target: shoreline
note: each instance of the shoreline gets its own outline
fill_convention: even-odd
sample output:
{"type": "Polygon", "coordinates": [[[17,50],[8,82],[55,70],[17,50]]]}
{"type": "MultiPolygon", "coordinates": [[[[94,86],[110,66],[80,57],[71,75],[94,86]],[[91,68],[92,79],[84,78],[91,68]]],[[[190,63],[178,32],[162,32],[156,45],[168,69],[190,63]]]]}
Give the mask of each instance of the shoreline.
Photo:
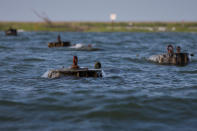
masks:
{"type": "Polygon", "coordinates": [[[197,22],[112,22],[63,22],[49,22],[51,23],[43,22],[2,22],[1,20],[0,25],[0,31],[4,31],[8,29],[10,27],[15,28],[19,30],[30,31],[48,31],[67,32],[197,32],[197,22]]]}

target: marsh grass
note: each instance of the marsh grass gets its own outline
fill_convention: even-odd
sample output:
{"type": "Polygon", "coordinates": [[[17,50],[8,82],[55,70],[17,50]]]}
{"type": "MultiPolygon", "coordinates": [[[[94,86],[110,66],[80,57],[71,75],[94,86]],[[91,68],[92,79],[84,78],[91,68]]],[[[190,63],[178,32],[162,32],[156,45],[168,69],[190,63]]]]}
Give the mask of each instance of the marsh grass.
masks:
{"type": "Polygon", "coordinates": [[[161,32],[165,31],[170,32],[197,32],[197,22],[117,22],[113,23],[113,29],[112,27],[112,23],[110,22],[54,22],[50,25],[46,23],[42,22],[0,22],[0,30],[2,31],[6,30],[10,27],[18,29],[22,29],[26,31],[50,31],[69,32],[161,32]]]}

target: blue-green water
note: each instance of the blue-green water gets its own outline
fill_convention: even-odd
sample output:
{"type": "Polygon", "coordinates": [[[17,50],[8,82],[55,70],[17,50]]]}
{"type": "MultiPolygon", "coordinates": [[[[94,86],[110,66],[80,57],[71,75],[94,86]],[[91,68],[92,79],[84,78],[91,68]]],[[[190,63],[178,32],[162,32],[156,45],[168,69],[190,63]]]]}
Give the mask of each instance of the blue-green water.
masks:
{"type": "Polygon", "coordinates": [[[97,51],[82,51],[64,47],[58,48],[48,48],[47,43],[51,41],[55,41],[59,32],[22,32],[16,37],[5,37],[4,32],[0,32],[0,129],[3,130],[60,130],[112,130],[110,131],[119,130],[188,130],[195,131],[197,127],[197,59],[196,55],[192,58],[192,62],[188,65],[183,67],[158,65],[147,60],[151,55],[165,53],[167,44],[178,45],[182,47],[182,51],[197,54],[197,33],[61,33],[62,40],[67,40],[74,44],[79,43],[84,43],[85,45],[92,44],[97,48],[102,49],[97,51]],[[84,67],[93,68],[95,62],[100,61],[105,74],[103,78],[86,78],[66,77],[58,79],[49,79],[42,76],[49,70],[63,67],[69,67],[72,63],[72,59],[73,55],[77,55],[79,60],[79,66],[84,67]]]}

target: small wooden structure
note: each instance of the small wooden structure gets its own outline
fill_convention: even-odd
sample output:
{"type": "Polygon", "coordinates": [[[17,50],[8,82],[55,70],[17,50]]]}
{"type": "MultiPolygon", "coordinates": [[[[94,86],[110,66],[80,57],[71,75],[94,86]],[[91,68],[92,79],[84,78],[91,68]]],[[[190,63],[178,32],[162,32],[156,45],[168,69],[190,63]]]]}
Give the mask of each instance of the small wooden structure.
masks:
{"type": "Polygon", "coordinates": [[[5,33],[7,36],[17,36],[17,30],[15,29],[9,28],[11,29],[6,30],[5,33]]]}
{"type": "Polygon", "coordinates": [[[71,46],[70,42],[68,41],[64,41],[66,42],[52,42],[48,43],[48,46],[49,48],[54,47],[60,47],[71,46]]]}
{"type": "Polygon", "coordinates": [[[160,65],[161,64],[176,65],[183,66],[187,65],[189,62],[189,60],[188,53],[174,53],[170,56],[169,54],[165,54],[156,56],[156,63],[157,61],[160,65]]]}
{"type": "Polygon", "coordinates": [[[64,76],[69,76],[84,77],[102,77],[102,70],[100,69],[93,69],[83,68],[75,69],[71,69],[61,68],[63,69],[50,70],[48,74],[48,78],[58,78],[64,76]]]}

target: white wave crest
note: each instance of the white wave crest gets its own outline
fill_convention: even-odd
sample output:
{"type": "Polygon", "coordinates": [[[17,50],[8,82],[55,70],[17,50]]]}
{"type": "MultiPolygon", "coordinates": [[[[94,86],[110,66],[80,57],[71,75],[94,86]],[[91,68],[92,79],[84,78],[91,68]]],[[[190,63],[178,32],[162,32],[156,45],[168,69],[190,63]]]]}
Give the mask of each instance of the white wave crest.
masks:
{"type": "Polygon", "coordinates": [[[70,47],[71,48],[76,48],[76,49],[84,47],[85,46],[81,43],[77,43],[79,44],[76,44],[70,47]]]}
{"type": "Polygon", "coordinates": [[[103,78],[106,77],[106,72],[105,74],[104,70],[102,70],[102,76],[103,78]]]}
{"type": "Polygon", "coordinates": [[[81,43],[78,43],[73,45],[69,48],[80,49],[88,49],[93,47],[95,45],[90,44],[86,45],[81,43]]]}
{"type": "Polygon", "coordinates": [[[152,55],[154,56],[150,56],[148,59],[149,61],[158,62],[159,60],[160,55],[152,55]]]}
{"type": "Polygon", "coordinates": [[[49,75],[50,70],[48,70],[40,77],[44,78],[48,78],[48,73],[49,75]]]}

